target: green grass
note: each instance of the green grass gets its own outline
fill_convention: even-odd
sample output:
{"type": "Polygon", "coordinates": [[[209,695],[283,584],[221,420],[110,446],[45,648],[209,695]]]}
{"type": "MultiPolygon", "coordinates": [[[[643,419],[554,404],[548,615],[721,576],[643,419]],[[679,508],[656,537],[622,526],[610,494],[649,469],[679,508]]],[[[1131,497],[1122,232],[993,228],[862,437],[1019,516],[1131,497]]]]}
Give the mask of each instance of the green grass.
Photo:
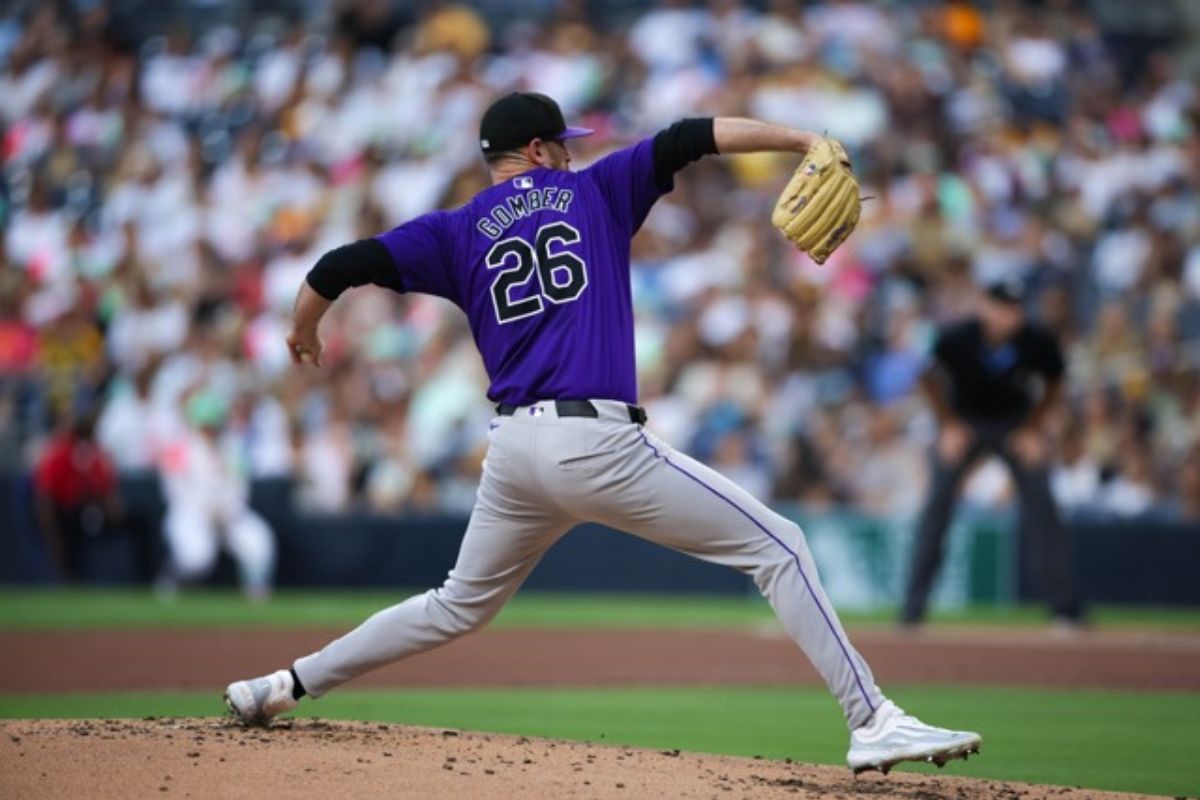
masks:
{"type": "MultiPolygon", "coordinates": [[[[605,743],[843,764],[847,736],[840,713],[826,692],[817,688],[658,688],[393,691],[343,690],[303,707],[307,715],[548,736],[605,743]]],[[[934,722],[980,730],[985,735],[984,755],[967,763],[955,762],[945,771],[960,775],[1172,795],[1196,795],[1200,790],[1200,694],[959,687],[903,687],[892,693],[898,703],[934,722]]],[[[121,693],[37,696],[0,696],[0,717],[138,717],[148,715],[210,715],[220,712],[219,699],[212,693],[121,693]]],[[[913,764],[912,771],[937,772],[932,767],[913,764]]]]}
{"type": "MultiPolygon", "coordinates": [[[[280,591],[269,603],[252,605],[234,591],[200,590],[186,592],[171,601],[162,601],[146,590],[14,590],[0,590],[0,629],[72,629],[98,627],[162,627],[203,628],[243,626],[278,627],[344,626],[357,624],[368,616],[409,596],[413,591],[280,591]]],[[[762,599],[745,597],[657,595],[603,595],[525,592],[509,603],[494,624],[498,627],[645,627],[678,628],[741,627],[773,619],[771,610],[762,599]]]]}
{"type": "MultiPolygon", "coordinates": [[[[101,627],[146,627],[207,628],[243,626],[276,627],[350,626],[409,595],[409,591],[282,591],[269,604],[249,605],[235,592],[224,590],[187,591],[171,602],[162,602],[145,590],[80,590],[0,589],[0,629],[79,629],[101,627]]],[[[656,594],[599,594],[523,592],[508,605],[494,624],[502,628],[741,628],[773,620],[771,609],[758,597],[656,594]]],[[[1134,627],[1200,631],[1200,609],[1113,607],[1095,609],[1095,623],[1105,627],[1134,627]]],[[[935,615],[934,621],[943,624],[986,625],[1037,625],[1046,622],[1045,610],[1038,607],[984,608],[935,615]]],[[[894,616],[889,612],[861,613],[846,612],[841,617],[849,624],[889,624],[894,616]]]]}

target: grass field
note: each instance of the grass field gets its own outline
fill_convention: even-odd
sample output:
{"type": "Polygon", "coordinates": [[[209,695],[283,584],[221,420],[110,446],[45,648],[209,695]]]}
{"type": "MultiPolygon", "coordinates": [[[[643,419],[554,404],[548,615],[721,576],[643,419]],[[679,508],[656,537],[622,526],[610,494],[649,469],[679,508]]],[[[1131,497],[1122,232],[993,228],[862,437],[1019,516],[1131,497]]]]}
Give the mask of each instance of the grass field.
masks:
{"type": "MultiPolygon", "coordinates": [[[[840,713],[826,692],[817,688],[671,688],[390,691],[343,690],[305,706],[306,715],[537,735],[618,744],[843,764],[847,734],[840,713]]],[[[1194,694],[1040,690],[966,687],[893,687],[892,696],[901,704],[933,721],[979,729],[986,737],[982,756],[967,763],[955,762],[945,769],[952,774],[1182,796],[1200,794],[1200,697],[1194,694]]],[[[42,696],[0,696],[0,717],[139,717],[149,715],[215,715],[221,708],[214,693],[119,693],[42,696]]],[[[929,772],[935,768],[919,764],[905,769],[929,772]]]]}
{"type": "MultiPolygon", "coordinates": [[[[248,605],[236,592],[222,590],[190,591],[171,601],[158,601],[151,592],[135,590],[68,590],[0,589],[0,629],[72,629],[94,627],[340,627],[357,624],[369,615],[413,593],[405,590],[358,592],[282,591],[266,604],[248,605]]],[[[527,592],[516,595],[492,626],[512,628],[660,628],[692,629],[753,626],[774,620],[773,612],[761,598],[748,596],[599,594],[527,592]]],[[[1093,621],[1101,627],[1200,631],[1200,608],[1099,607],[1093,610],[1093,621]]],[[[1039,606],[973,608],[934,615],[931,621],[939,625],[1038,625],[1046,623],[1046,611],[1039,606]]],[[[891,624],[895,616],[889,611],[869,613],[842,612],[840,617],[848,624],[891,624]]]]}

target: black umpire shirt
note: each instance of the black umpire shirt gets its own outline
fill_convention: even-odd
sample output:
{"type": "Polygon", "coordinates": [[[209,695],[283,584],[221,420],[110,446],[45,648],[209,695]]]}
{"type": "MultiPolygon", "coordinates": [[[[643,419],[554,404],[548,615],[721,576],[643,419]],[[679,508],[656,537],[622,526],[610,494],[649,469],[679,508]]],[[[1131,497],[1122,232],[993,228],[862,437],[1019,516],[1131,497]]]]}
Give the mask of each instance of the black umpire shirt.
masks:
{"type": "Polygon", "coordinates": [[[1012,339],[998,346],[991,346],[985,340],[981,323],[977,318],[947,327],[940,332],[934,350],[934,358],[948,379],[950,404],[957,415],[971,423],[1018,425],[1027,417],[1046,382],[1060,378],[1064,371],[1064,359],[1058,342],[1048,330],[1026,322],[1012,339]]]}

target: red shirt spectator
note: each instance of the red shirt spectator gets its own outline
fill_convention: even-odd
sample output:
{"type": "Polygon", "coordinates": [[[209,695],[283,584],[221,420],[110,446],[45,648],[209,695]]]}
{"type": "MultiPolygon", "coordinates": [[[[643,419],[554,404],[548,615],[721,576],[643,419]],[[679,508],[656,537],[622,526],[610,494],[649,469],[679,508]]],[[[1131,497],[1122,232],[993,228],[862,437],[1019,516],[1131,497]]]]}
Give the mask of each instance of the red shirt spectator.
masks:
{"type": "Polygon", "coordinates": [[[26,373],[30,370],[37,352],[37,335],[33,327],[18,320],[0,320],[0,375],[26,373]]]}
{"type": "Polygon", "coordinates": [[[116,488],[115,470],[111,461],[94,440],[77,436],[76,432],[70,431],[52,440],[37,466],[35,476],[35,485],[38,492],[47,496],[58,510],[74,510],[90,503],[103,503],[116,488]]]}
{"type": "Polygon", "coordinates": [[[85,540],[99,536],[110,522],[121,515],[114,464],[94,440],[94,417],[88,415],[76,421],[69,430],[53,438],[37,465],[34,476],[37,515],[41,532],[46,541],[50,556],[60,575],[69,581],[84,578],[85,540]]]}

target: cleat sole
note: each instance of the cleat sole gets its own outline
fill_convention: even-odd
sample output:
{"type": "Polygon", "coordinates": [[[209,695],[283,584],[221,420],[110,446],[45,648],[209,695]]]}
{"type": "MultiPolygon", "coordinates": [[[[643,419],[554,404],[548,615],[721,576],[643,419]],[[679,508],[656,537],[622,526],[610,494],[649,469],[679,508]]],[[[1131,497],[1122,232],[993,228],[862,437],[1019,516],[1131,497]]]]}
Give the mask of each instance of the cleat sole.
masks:
{"type": "Polygon", "coordinates": [[[968,760],[969,755],[978,755],[981,751],[981,746],[976,744],[928,755],[894,759],[876,764],[865,765],[851,768],[855,778],[863,772],[877,771],[886,776],[895,765],[905,762],[927,763],[936,765],[940,769],[944,768],[945,764],[954,759],[968,760]]]}

